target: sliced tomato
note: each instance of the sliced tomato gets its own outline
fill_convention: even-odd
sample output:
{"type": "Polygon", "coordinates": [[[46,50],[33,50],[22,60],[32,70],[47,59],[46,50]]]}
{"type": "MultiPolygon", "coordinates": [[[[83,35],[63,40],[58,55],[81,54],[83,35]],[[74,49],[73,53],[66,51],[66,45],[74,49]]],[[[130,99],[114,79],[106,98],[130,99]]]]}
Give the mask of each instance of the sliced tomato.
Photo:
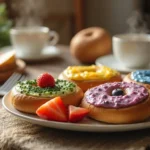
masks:
{"type": "Polygon", "coordinates": [[[42,118],[55,121],[66,122],[68,121],[67,113],[67,109],[62,100],[60,97],[57,97],[47,102],[38,108],[36,112],[37,115],[42,118]]]}
{"type": "Polygon", "coordinates": [[[77,122],[83,119],[89,112],[89,110],[85,108],[78,107],[71,105],[70,104],[68,108],[69,110],[69,121],[72,122],[77,122]]]}

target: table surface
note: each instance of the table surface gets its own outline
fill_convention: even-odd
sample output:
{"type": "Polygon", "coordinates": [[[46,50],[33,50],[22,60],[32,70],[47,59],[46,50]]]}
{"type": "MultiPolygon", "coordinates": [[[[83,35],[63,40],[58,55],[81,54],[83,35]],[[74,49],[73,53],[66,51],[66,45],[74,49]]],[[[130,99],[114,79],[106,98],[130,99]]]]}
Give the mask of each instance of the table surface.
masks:
{"type": "MultiPolygon", "coordinates": [[[[54,129],[38,126],[38,129],[34,133],[32,132],[30,133],[30,128],[27,129],[29,132],[28,134],[19,134],[25,132],[21,124],[26,124],[26,126],[31,126],[31,128],[36,128],[37,125],[33,125],[22,120],[16,117],[15,117],[8,113],[7,115],[3,117],[3,128],[2,132],[0,136],[0,145],[4,145],[0,149],[9,149],[6,145],[10,144],[9,148],[18,147],[22,149],[28,150],[41,149],[40,146],[43,146],[42,149],[68,149],[90,149],[117,150],[123,149],[128,150],[146,150],[150,149],[147,145],[150,145],[150,129],[146,129],[142,130],[126,132],[114,133],[91,133],[70,131],[54,129]],[[11,128],[6,124],[8,115],[14,121],[16,121],[18,126],[18,131],[16,131],[12,134],[6,134],[5,130],[7,126],[11,128]],[[37,137],[39,131],[43,137],[43,135],[46,136],[41,138],[37,137]],[[12,139],[17,137],[15,136],[19,136],[18,143],[16,141],[12,139]],[[35,141],[30,142],[29,134],[35,141]],[[45,137],[45,142],[44,140],[45,137]]],[[[26,72],[29,79],[35,78],[41,73],[46,72],[50,72],[53,76],[57,77],[68,65],[80,65],[81,63],[79,62],[70,55],[68,46],[58,46],[61,51],[61,55],[56,58],[56,57],[46,61],[41,62],[27,63],[26,72]]],[[[0,110],[2,109],[0,101],[0,110]]],[[[0,114],[1,117],[4,114],[0,114]]]]}

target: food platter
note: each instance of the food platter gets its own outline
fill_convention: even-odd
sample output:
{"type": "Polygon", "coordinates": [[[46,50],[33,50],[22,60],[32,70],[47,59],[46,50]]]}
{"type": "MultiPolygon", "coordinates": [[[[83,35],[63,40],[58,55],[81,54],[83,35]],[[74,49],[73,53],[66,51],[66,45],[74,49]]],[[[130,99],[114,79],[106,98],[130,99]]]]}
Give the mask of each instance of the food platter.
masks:
{"type": "Polygon", "coordinates": [[[74,131],[99,132],[119,132],[136,130],[150,128],[150,119],[144,122],[131,124],[117,124],[119,125],[112,124],[108,124],[96,121],[89,118],[88,117],[81,121],[82,122],[75,123],[71,123],[67,122],[67,123],[52,121],[45,120],[38,117],[38,116],[21,112],[15,109],[11,103],[10,94],[10,92],[3,97],[2,104],[5,109],[10,113],[18,117],[34,124],[36,124],[47,127],[59,129],[70,130],[74,131]]]}

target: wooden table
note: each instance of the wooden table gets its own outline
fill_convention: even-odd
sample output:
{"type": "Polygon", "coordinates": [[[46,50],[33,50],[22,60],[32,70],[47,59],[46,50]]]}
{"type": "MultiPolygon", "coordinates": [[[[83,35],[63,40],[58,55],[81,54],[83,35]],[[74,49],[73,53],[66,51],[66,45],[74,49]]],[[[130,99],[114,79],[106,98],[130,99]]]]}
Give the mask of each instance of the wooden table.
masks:
{"type": "MultiPolygon", "coordinates": [[[[95,150],[95,149],[102,150],[150,150],[150,147],[147,146],[150,145],[150,129],[146,129],[142,130],[126,132],[112,133],[97,133],[79,132],[55,129],[42,127],[37,125],[31,124],[20,119],[8,113],[4,109],[0,108],[0,123],[2,128],[0,130],[0,149],[3,150],[12,149],[16,150],[20,149],[27,150],[42,149],[46,150],[51,149],[72,150],[79,149],[88,150],[86,149],[95,150]]],[[[27,71],[28,78],[35,78],[41,73],[45,72],[49,72],[56,77],[57,77],[59,73],[65,69],[69,65],[79,65],[80,63],[69,55],[69,48],[66,46],[59,46],[62,52],[60,56],[56,58],[51,59],[48,61],[43,62],[39,62],[27,64],[26,73],[27,71]]]]}

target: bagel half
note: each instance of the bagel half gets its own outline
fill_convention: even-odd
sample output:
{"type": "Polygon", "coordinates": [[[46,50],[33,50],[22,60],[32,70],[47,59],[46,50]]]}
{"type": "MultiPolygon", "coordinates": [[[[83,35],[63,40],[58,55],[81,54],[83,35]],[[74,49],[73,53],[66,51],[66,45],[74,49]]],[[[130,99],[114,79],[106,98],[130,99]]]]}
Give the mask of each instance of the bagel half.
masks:
{"type": "MultiPolygon", "coordinates": [[[[11,95],[10,93],[12,105],[18,110],[24,112],[28,113],[32,113],[35,114],[37,109],[43,104],[57,96],[40,97],[42,96],[35,96],[23,94],[21,92],[17,91],[15,87],[11,90],[11,95]]],[[[78,106],[80,104],[81,100],[83,97],[83,92],[77,85],[76,88],[75,92],[69,93],[70,94],[61,95],[57,95],[61,97],[65,105],[73,105],[78,106]]]]}
{"type": "Polygon", "coordinates": [[[118,75],[113,77],[106,81],[98,80],[86,80],[88,81],[84,80],[79,81],[75,80],[71,80],[65,76],[66,75],[62,72],[59,76],[58,78],[60,79],[67,80],[71,81],[77,84],[83,91],[84,92],[91,88],[107,82],[118,82],[122,81],[121,75],[119,73],[118,75]]]}
{"type": "Polygon", "coordinates": [[[116,108],[118,109],[113,108],[97,107],[87,102],[85,98],[84,97],[81,103],[81,107],[86,108],[89,110],[89,117],[94,119],[100,121],[108,123],[119,124],[125,124],[139,122],[143,121],[149,118],[150,116],[150,92],[149,95],[147,99],[135,105],[124,108],[116,108]]]}
{"type": "Polygon", "coordinates": [[[131,73],[127,75],[126,75],[123,80],[123,81],[128,82],[133,82],[144,86],[149,89],[150,89],[150,84],[143,83],[134,81],[135,80],[131,79],[131,73]]]}

